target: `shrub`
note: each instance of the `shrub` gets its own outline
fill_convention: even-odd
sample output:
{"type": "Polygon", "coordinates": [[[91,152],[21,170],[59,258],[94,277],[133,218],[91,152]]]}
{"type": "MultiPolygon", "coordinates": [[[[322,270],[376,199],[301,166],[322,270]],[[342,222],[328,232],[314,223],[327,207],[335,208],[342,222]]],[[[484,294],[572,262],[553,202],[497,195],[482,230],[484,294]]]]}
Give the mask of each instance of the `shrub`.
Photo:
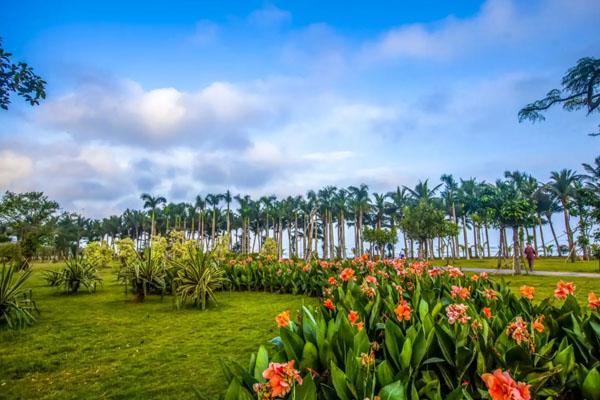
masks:
{"type": "Polygon", "coordinates": [[[95,265],[89,262],[85,257],[81,256],[77,257],[75,256],[66,260],[64,268],[59,271],[47,271],[45,277],[47,284],[54,287],[63,287],[65,291],[70,294],[77,294],[82,287],[84,287],[91,293],[95,292],[98,285],[101,285],[102,280],[98,275],[95,265]]]}
{"type": "Polygon", "coordinates": [[[205,253],[199,250],[190,251],[189,257],[180,262],[174,262],[178,271],[174,283],[179,305],[190,302],[195,306],[205,310],[207,303],[210,301],[217,303],[214,293],[222,288],[227,281],[224,270],[218,264],[214,256],[210,253],[205,253]]]}
{"type": "Polygon", "coordinates": [[[23,326],[31,324],[36,320],[32,312],[37,311],[36,303],[32,300],[31,290],[24,287],[31,274],[31,270],[27,270],[19,273],[15,266],[11,266],[3,265],[0,271],[0,327],[5,325],[11,328],[19,328],[23,326]]]}
{"type": "Polygon", "coordinates": [[[0,264],[6,264],[6,263],[14,265],[20,268],[23,266],[24,260],[21,249],[20,245],[17,243],[0,243],[0,264]]]}
{"type": "Polygon", "coordinates": [[[261,249],[260,250],[260,255],[264,257],[270,257],[274,259],[278,258],[278,246],[276,241],[272,238],[267,237],[262,245],[261,249]]]}
{"type": "Polygon", "coordinates": [[[117,255],[121,262],[121,266],[123,267],[133,262],[137,259],[138,255],[134,241],[130,238],[125,238],[116,241],[117,251],[117,255]]]}
{"type": "Polygon", "coordinates": [[[112,260],[114,255],[113,251],[106,241],[97,242],[91,242],[87,244],[83,251],[83,254],[89,264],[90,264],[97,268],[105,268],[109,266],[112,260]]]}
{"type": "Polygon", "coordinates": [[[166,277],[166,270],[163,261],[159,258],[150,257],[151,252],[149,251],[143,256],[138,256],[133,262],[129,263],[118,272],[118,280],[124,283],[126,287],[130,286],[135,294],[138,301],[144,301],[145,297],[150,293],[157,293],[164,294],[166,287],[165,279],[166,277]]]}

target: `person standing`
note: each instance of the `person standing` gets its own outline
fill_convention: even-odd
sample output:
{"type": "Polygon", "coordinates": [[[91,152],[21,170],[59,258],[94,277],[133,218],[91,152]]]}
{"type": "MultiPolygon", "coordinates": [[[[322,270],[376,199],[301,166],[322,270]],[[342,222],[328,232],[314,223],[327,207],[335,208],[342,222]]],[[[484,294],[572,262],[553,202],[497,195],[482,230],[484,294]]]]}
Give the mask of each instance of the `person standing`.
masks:
{"type": "Polygon", "coordinates": [[[531,245],[532,244],[528,242],[524,251],[525,255],[526,258],[528,263],[529,271],[533,271],[534,261],[534,260],[537,256],[537,254],[535,250],[531,245]]]}

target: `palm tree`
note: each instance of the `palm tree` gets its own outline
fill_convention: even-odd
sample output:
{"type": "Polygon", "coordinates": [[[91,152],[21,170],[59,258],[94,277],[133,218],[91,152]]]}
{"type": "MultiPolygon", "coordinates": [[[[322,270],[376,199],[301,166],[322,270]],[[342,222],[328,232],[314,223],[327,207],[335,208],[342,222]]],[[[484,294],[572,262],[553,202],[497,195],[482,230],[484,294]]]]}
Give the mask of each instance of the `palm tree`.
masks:
{"type": "Polygon", "coordinates": [[[249,222],[251,211],[251,201],[250,196],[247,195],[243,196],[237,195],[233,197],[235,198],[239,205],[238,215],[239,214],[242,223],[241,229],[242,227],[241,247],[242,253],[249,253],[249,222]]]}
{"type": "MultiPolygon", "coordinates": [[[[442,194],[442,198],[445,203],[450,215],[451,219],[454,224],[458,224],[457,220],[456,205],[458,194],[458,184],[454,178],[451,174],[443,174],[440,179],[444,185],[444,190],[442,194]]],[[[452,257],[455,258],[458,254],[458,236],[452,236],[452,257]]]]}
{"type": "Polygon", "coordinates": [[[219,194],[208,194],[206,197],[206,203],[210,206],[212,206],[212,217],[211,240],[211,245],[213,248],[215,244],[216,234],[216,222],[217,208],[223,196],[219,194]]]}
{"type": "MultiPolygon", "coordinates": [[[[396,227],[400,230],[405,208],[409,205],[409,200],[408,192],[406,188],[401,188],[397,185],[396,191],[388,193],[388,197],[392,200],[390,204],[390,212],[392,220],[392,226],[396,227]]],[[[403,231],[404,254],[408,257],[408,244],[406,235],[403,231]]]]}
{"type": "Polygon", "coordinates": [[[166,198],[161,196],[152,196],[144,192],[139,198],[144,202],[143,209],[150,209],[151,213],[151,238],[155,233],[155,222],[156,212],[160,206],[166,204],[166,198]]]}
{"type": "Polygon", "coordinates": [[[229,234],[229,239],[228,248],[231,249],[231,245],[232,241],[230,233],[231,229],[231,213],[230,209],[231,203],[233,199],[230,191],[229,189],[222,195],[222,199],[225,201],[226,205],[226,231],[228,236],[229,234]]]}
{"type": "Polygon", "coordinates": [[[338,247],[338,252],[337,256],[340,258],[346,258],[346,243],[345,230],[346,218],[348,205],[349,195],[347,190],[343,189],[339,189],[334,195],[332,201],[333,212],[337,215],[337,225],[338,247]]]}
{"type": "Polygon", "coordinates": [[[555,195],[562,205],[565,225],[569,249],[569,258],[571,262],[575,262],[575,251],[572,231],[570,225],[570,217],[569,212],[570,200],[575,194],[575,183],[581,180],[581,176],[569,169],[562,169],[564,170],[551,172],[550,181],[546,186],[550,192],[555,195]]]}
{"type": "Polygon", "coordinates": [[[594,164],[592,165],[585,163],[582,164],[587,174],[582,177],[586,180],[586,186],[598,195],[600,195],[600,155],[594,159],[594,164]]]}
{"type": "Polygon", "coordinates": [[[348,190],[351,195],[351,199],[349,204],[354,214],[355,220],[354,229],[355,227],[355,251],[356,255],[362,254],[363,252],[362,225],[363,227],[364,217],[369,211],[371,207],[371,201],[369,196],[368,187],[365,183],[358,186],[349,186],[348,190]]]}

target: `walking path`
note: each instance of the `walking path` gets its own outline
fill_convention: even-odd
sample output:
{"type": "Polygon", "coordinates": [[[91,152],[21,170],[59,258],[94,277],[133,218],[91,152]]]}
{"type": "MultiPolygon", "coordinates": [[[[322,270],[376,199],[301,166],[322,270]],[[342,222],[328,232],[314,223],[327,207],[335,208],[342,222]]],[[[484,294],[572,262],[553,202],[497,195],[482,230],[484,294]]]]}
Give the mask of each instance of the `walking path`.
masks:
{"type": "MultiPolygon", "coordinates": [[[[553,271],[534,271],[530,272],[523,270],[522,275],[543,276],[568,277],[593,278],[600,279],[600,273],[582,272],[553,271]]],[[[478,268],[477,268],[461,268],[461,270],[468,272],[478,272],[476,273],[486,272],[490,274],[513,275],[515,272],[511,269],[478,268]]]]}

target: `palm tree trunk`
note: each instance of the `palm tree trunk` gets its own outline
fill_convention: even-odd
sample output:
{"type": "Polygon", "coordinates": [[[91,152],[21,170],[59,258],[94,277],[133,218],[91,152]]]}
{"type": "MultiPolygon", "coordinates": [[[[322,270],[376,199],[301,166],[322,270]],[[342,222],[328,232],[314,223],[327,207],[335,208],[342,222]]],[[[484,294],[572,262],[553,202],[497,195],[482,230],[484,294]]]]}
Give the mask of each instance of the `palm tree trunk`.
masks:
{"type": "Polygon", "coordinates": [[[512,227],[513,231],[513,269],[516,275],[520,275],[521,273],[521,259],[519,247],[519,242],[518,227],[514,226],[512,227]]]}
{"type": "Polygon", "coordinates": [[[569,258],[570,262],[575,262],[575,251],[572,232],[570,225],[570,218],[568,208],[568,202],[564,199],[562,203],[563,207],[563,212],[566,231],[567,235],[569,250],[569,258]]]}
{"type": "Polygon", "coordinates": [[[470,259],[469,247],[468,240],[466,224],[466,218],[464,214],[463,213],[462,220],[463,230],[464,250],[465,257],[467,260],[470,259]]]}
{"type": "Polygon", "coordinates": [[[491,253],[489,237],[489,232],[488,225],[486,224],[484,224],[485,232],[486,247],[487,249],[488,257],[492,257],[491,253]]]}
{"type": "Polygon", "coordinates": [[[537,215],[539,227],[540,236],[542,244],[542,249],[544,257],[548,256],[547,255],[546,246],[543,233],[543,227],[541,217],[539,213],[537,213],[537,215]]]}

